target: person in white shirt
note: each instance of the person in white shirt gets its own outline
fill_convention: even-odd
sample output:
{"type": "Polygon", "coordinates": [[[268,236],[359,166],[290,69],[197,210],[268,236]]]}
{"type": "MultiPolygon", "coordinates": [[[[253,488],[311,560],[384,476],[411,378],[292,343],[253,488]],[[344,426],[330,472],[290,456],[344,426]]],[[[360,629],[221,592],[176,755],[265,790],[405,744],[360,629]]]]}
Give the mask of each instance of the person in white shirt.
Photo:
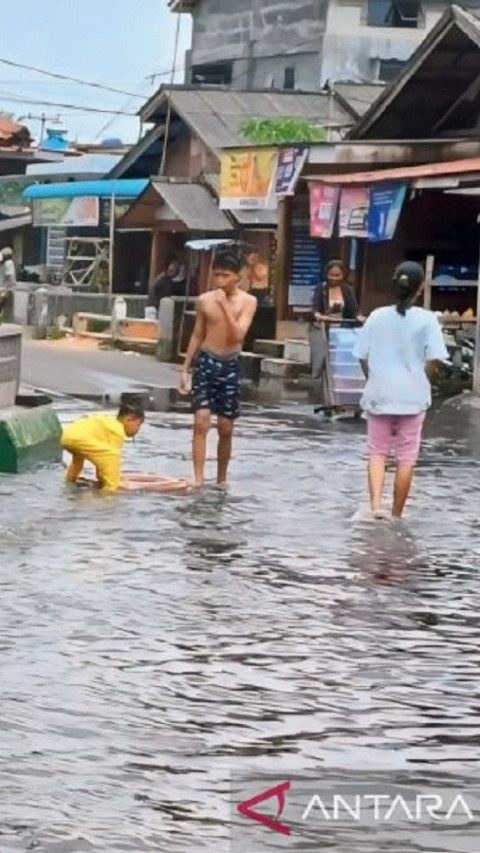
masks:
{"type": "Polygon", "coordinates": [[[392,513],[394,517],[401,518],[409,494],[421,443],[422,429],[427,410],[431,405],[431,390],[430,379],[438,362],[449,358],[437,317],[431,312],[414,304],[422,291],[424,284],[424,273],[421,265],[411,262],[404,262],[396,269],[393,280],[397,293],[396,304],[375,310],[370,316],[358,336],[354,354],[360,360],[367,380],[362,399],[362,407],[367,414],[369,457],[369,484],[371,508],[374,517],[383,517],[382,498],[387,457],[393,452],[397,463],[392,513]]]}

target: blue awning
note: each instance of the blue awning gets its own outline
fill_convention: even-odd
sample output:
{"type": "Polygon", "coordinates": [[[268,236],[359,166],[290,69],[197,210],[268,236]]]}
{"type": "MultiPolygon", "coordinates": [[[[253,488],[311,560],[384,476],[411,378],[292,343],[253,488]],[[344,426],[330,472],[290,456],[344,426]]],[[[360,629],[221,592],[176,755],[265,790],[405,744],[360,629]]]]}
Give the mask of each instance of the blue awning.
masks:
{"type": "Polygon", "coordinates": [[[114,196],[121,199],[135,199],[148,187],[149,181],[144,179],[97,180],[41,184],[34,184],[26,188],[21,197],[28,202],[41,199],[87,197],[110,198],[114,196]]]}

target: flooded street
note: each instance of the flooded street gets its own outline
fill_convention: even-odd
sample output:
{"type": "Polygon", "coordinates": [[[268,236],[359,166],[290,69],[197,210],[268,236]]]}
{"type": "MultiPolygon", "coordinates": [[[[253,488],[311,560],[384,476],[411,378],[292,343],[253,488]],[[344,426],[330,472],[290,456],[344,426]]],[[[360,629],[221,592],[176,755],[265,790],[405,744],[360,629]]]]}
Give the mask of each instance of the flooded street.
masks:
{"type": "MultiPolygon", "coordinates": [[[[1,555],[0,851],[60,853],[227,852],[230,848],[231,787],[240,774],[281,779],[304,774],[322,777],[354,773],[419,774],[424,786],[477,784],[480,776],[479,522],[480,444],[472,426],[462,430],[455,410],[437,418],[430,428],[405,526],[356,524],[352,519],[364,500],[364,424],[323,424],[300,407],[285,413],[252,411],[239,422],[229,495],[212,489],[188,499],[136,494],[110,497],[65,487],[59,467],[0,481],[2,498],[1,555]]],[[[127,451],[125,468],[182,476],[189,472],[189,417],[181,414],[152,414],[143,433],[127,451]]],[[[282,849],[363,853],[403,850],[480,850],[480,846],[441,844],[419,834],[411,845],[397,843],[394,830],[383,844],[351,832],[347,842],[331,833],[327,844],[299,836],[285,841],[256,827],[257,851],[282,849]]],[[[209,476],[215,476],[213,435],[209,476]]]]}

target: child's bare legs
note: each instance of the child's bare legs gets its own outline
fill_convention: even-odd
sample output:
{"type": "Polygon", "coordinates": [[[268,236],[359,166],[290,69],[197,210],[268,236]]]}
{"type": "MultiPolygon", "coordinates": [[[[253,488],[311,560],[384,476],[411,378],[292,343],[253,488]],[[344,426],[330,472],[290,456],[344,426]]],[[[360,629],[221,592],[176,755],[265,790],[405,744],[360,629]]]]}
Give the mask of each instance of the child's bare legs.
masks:
{"type": "Polygon", "coordinates": [[[397,420],[396,443],[397,467],[395,481],[392,515],[397,518],[401,518],[409,495],[413,479],[415,466],[420,450],[423,425],[425,418],[425,412],[415,415],[398,416],[397,420]]]}
{"type": "Polygon", "coordinates": [[[203,485],[205,477],[205,470],[207,447],[207,438],[211,423],[211,412],[206,409],[202,409],[195,412],[194,418],[193,437],[192,445],[193,451],[194,483],[197,487],[203,485]]]}
{"type": "Polygon", "coordinates": [[[223,417],[219,417],[217,426],[218,434],[217,478],[217,484],[223,487],[226,483],[228,468],[231,457],[232,447],[232,442],[234,423],[232,419],[223,417]]]}
{"type": "Polygon", "coordinates": [[[410,463],[403,463],[399,462],[397,466],[394,487],[394,498],[393,502],[392,515],[397,518],[401,518],[407,499],[409,495],[413,479],[414,471],[414,464],[410,463]]]}
{"type": "Polygon", "coordinates": [[[121,485],[122,490],[133,491],[144,491],[167,494],[168,493],[188,493],[192,491],[192,487],[185,480],[168,478],[164,478],[152,475],[140,475],[130,474],[122,476],[121,485]]]}
{"type": "Polygon", "coordinates": [[[374,515],[382,512],[382,501],[385,478],[386,460],[386,456],[372,455],[369,460],[368,473],[371,510],[374,515]]]}

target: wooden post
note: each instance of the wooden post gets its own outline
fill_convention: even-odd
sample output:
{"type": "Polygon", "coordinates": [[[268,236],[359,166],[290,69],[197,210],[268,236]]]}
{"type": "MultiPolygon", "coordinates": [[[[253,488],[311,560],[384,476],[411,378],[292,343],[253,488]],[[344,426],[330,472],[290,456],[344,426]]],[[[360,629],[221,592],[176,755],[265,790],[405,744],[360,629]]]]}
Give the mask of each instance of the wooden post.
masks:
{"type": "Polygon", "coordinates": [[[150,264],[149,279],[149,286],[151,286],[159,273],[159,259],[160,253],[159,249],[160,237],[160,233],[156,228],[152,233],[150,264]]]}
{"type": "Polygon", "coordinates": [[[434,265],[435,263],[435,257],[432,255],[428,255],[426,261],[425,283],[424,292],[424,308],[431,310],[432,285],[434,265]]]}
{"type": "Polygon", "coordinates": [[[290,250],[290,224],[291,218],[290,199],[286,197],[279,201],[278,206],[277,247],[277,251],[275,299],[277,323],[287,319],[288,313],[290,250]]]}
{"type": "MultiPolygon", "coordinates": [[[[473,393],[480,396],[480,249],[479,251],[479,258],[477,280],[477,296],[476,319],[476,327],[475,346],[473,368],[473,393]]],[[[480,216],[477,222],[480,223],[480,216]]]]}

